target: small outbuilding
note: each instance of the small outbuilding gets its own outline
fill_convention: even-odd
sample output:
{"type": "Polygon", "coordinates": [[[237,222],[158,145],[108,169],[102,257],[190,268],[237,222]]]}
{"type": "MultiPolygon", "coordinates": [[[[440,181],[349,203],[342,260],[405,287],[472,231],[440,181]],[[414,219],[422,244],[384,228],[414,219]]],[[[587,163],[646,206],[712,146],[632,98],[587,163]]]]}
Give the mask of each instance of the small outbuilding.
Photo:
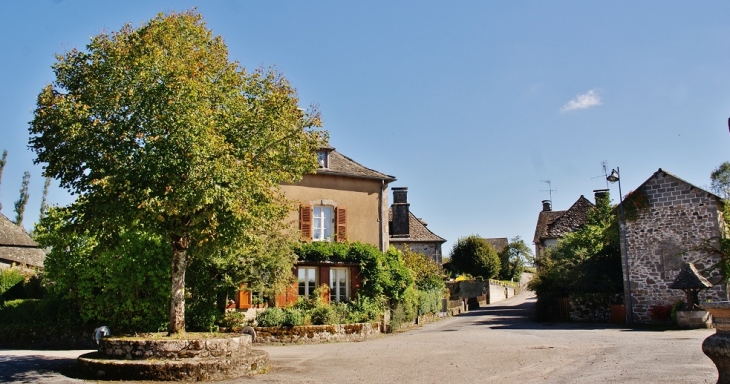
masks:
{"type": "Polygon", "coordinates": [[[10,221],[7,217],[0,213],[0,268],[16,267],[31,268],[42,268],[45,258],[45,254],[39,246],[22,227],[10,221]]]}

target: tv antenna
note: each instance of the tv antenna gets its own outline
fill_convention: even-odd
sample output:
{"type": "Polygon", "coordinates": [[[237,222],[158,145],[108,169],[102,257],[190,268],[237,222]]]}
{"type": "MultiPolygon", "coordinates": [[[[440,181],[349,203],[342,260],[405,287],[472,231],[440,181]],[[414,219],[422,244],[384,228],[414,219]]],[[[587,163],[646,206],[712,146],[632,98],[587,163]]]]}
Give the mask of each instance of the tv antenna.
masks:
{"type": "Polygon", "coordinates": [[[608,177],[608,173],[607,168],[608,170],[607,164],[607,160],[606,162],[605,160],[601,162],[602,172],[603,170],[603,175],[601,175],[593,177],[591,178],[593,179],[597,178],[602,177],[606,183],[606,189],[609,189],[609,186],[607,178],[608,177]]]}
{"type": "Polygon", "coordinates": [[[550,200],[552,203],[552,192],[557,192],[557,190],[556,189],[552,189],[551,182],[550,180],[542,180],[539,182],[547,183],[548,185],[548,190],[540,190],[540,192],[549,192],[550,200]]]}

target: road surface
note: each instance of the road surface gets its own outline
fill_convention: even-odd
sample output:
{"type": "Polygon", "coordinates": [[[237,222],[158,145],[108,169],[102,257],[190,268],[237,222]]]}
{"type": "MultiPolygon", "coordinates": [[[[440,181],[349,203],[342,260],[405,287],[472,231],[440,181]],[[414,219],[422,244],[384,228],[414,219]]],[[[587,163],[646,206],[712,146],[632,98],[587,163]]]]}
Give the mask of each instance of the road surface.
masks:
{"type": "MultiPolygon", "coordinates": [[[[481,383],[498,382],[545,383],[714,383],[718,377],[714,365],[701,351],[701,343],[713,330],[662,331],[649,329],[629,329],[616,326],[563,323],[536,323],[529,320],[536,299],[528,292],[496,304],[403,333],[380,336],[365,342],[256,347],[269,351],[273,368],[267,374],[222,382],[301,383],[442,383],[446,382],[481,383]]],[[[75,357],[88,351],[0,351],[0,382],[80,383],[84,381],[73,378],[75,357]]]]}

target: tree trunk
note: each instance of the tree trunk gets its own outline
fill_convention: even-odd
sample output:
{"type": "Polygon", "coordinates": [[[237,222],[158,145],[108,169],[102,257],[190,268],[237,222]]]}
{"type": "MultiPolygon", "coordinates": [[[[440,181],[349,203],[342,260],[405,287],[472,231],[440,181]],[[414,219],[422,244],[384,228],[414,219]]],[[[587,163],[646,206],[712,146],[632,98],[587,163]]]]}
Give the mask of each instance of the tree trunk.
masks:
{"type": "Polygon", "coordinates": [[[187,242],[184,238],[178,238],[173,240],[173,252],[171,266],[171,293],[170,314],[168,331],[169,335],[185,332],[185,282],[187,242]]]}

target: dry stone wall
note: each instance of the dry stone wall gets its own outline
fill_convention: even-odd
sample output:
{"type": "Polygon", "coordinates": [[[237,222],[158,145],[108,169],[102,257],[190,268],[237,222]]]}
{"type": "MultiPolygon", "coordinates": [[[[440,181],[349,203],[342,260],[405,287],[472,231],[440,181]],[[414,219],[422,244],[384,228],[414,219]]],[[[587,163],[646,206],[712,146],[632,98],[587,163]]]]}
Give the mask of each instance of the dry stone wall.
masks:
{"type": "MultiPolygon", "coordinates": [[[[635,220],[627,220],[626,231],[634,320],[643,323],[651,322],[649,311],[653,305],[670,305],[684,298],[684,292],[668,288],[683,266],[692,261],[699,270],[708,268],[719,261],[719,257],[695,249],[705,240],[721,235],[722,219],[720,202],[716,196],[696,187],[660,170],[634,193],[646,194],[647,207],[638,209],[635,220]]],[[[700,301],[711,300],[727,300],[727,290],[725,285],[716,285],[709,290],[705,290],[700,293],[700,301]]],[[[720,273],[713,271],[710,280],[714,285],[720,283],[720,273]]],[[[626,264],[622,262],[623,273],[626,277],[626,264]]]]}
{"type": "Polygon", "coordinates": [[[363,341],[380,333],[380,331],[378,323],[356,323],[354,324],[318,325],[286,327],[256,327],[257,336],[255,342],[263,344],[296,343],[316,343],[329,342],[352,341],[363,341]]]}

